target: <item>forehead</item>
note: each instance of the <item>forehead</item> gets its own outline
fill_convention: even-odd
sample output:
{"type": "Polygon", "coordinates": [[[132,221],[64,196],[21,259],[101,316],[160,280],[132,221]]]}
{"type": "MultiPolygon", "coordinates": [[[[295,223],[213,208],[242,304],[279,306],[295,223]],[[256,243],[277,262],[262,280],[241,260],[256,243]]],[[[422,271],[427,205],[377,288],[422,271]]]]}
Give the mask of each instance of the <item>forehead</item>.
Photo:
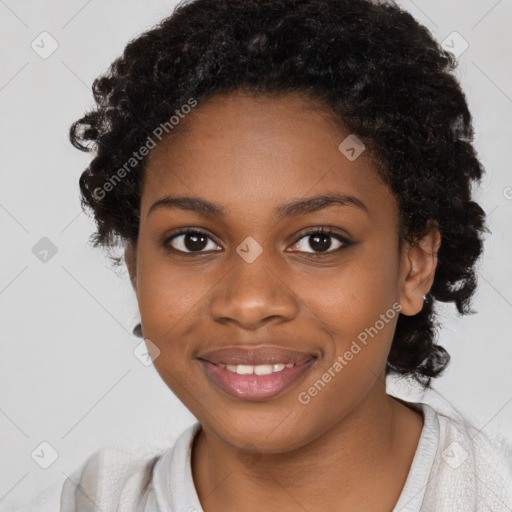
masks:
{"type": "Polygon", "coordinates": [[[142,198],[142,213],[147,212],[153,203],[164,195],[199,196],[225,205],[234,212],[254,210],[261,211],[291,199],[329,192],[338,192],[358,197],[368,206],[370,213],[376,213],[384,207],[393,207],[394,198],[372,167],[369,157],[364,151],[355,159],[349,159],[338,147],[345,141],[352,142],[351,134],[337,122],[326,104],[320,100],[300,94],[288,94],[255,96],[238,92],[215,96],[200,104],[180,120],[179,129],[166,136],[148,156],[142,198]]]}

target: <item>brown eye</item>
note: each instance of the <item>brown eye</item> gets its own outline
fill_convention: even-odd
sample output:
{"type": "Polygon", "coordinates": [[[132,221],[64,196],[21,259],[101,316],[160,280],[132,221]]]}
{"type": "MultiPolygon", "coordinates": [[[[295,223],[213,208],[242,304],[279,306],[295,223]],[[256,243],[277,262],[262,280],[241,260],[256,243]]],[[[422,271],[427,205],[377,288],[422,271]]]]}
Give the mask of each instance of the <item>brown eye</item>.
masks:
{"type": "Polygon", "coordinates": [[[349,241],[340,235],[330,230],[322,229],[316,229],[306,233],[294,244],[293,248],[299,252],[318,254],[325,253],[332,253],[350,245],[349,241]]]}
{"type": "Polygon", "coordinates": [[[205,251],[217,250],[216,247],[218,247],[208,235],[198,230],[184,230],[167,238],[164,244],[166,247],[170,247],[174,251],[186,253],[199,253],[205,251]]]}

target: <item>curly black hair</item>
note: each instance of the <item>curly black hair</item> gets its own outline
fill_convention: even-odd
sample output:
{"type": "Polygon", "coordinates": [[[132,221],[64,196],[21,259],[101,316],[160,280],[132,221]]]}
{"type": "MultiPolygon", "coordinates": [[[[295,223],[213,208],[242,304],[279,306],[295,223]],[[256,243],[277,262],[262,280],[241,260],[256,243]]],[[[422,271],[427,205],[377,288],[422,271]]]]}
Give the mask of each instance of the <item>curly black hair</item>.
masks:
{"type": "Polygon", "coordinates": [[[442,237],[434,283],[422,311],[413,316],[399,315],[385,372],[411,377],[426,388],[447,366],[451,357],[437,342],[435,301],[454,302],[459,315],[476,313],[469,306],[477,285],[475,265],[482,251],[486,214],[471,197],[471,182],[480,180],[484,170],[474,150],[472,120],[463,91],[454,75],[456,59],[442,49],[425,27],[396,5],[365,0],[190,0],[181,2],[170,16],[130,41],[124,51],[92,85],[96,106],[70,127],[70,140],[77,149],[96,153],[79,180],[82,207],[93,212],[97,230],[90,238],[93,245],[111,248],[120,242],[137,245],[141,187],[147,158],[133,158],[134,150],[144,146],[160,125],[170,133],[169,119],[188,103],[241,89],[256,94],[300,92],[323,101],[340,125],[362,140],[377,172],[394,193],[399,205],[399,243],[416,243],[436,224],[442,237]],[[116,186],[104,187],[117,174],[116,186]],[[132,161],[133,168],[126,171],[126,161],[132,161]]]}

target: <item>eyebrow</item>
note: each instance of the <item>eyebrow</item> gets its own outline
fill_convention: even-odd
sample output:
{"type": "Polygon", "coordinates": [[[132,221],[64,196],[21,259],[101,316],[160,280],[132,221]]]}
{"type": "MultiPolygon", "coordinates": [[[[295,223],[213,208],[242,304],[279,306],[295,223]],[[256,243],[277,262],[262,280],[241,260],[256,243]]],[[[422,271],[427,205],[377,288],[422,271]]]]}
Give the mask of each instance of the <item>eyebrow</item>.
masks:
{"type": "MultiPolygon", "coordinates": [[[[336,206],[347,206],[359,208],[369,216],[369,211],[366,205],[358,198],[347,194],[337,193],[330,193],[306,198],[293,200],[278,206],[275,210],[275,214],[278,220],[294,216],[310,214],[329,207],[336,206]]],[[[165,209],[178,209],[196,212],[204,216],[214,218],[223,218],[226,213],[226,209],[223,205],[197,197],[179,196],[181,197],[166,196],[157,200],[150,208],[148,212],[148,217],[154,210],[165,209]]]]}

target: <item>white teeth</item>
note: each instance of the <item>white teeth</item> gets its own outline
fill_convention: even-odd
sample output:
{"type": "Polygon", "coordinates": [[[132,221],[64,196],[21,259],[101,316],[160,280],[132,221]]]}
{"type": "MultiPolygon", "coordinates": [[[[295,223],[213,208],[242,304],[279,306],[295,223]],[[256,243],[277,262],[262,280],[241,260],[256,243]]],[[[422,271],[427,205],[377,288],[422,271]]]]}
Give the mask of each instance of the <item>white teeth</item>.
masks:
{"type": "Polygon", "coordinates": [[[261,375],[266,375],[277,372],[281,371],[285,368],[290,368],[294,366],[294,362],[290,363],[286,363],[254,365],[233,365],[229,364],[225,365],[220,363],[217,365],[219,366],[228,370],[228,371],[242,375],[248,375],[252,374],[261,375]]]}
{"type": "Polygon", "coordinates": [[[260,365],[254,366],[254,374],[259,375],[265,375],[270,374],[273,372],[273,368],[275,371],[275,364],[274,366],[269,364],[264,364],[266,365],[260,365]]]}
{"type": "Polygon", "coordinates": [[[254,367],[249,365],[237,365],[236,368],[236,373],[238,374],[245,375],[252,374],[254,369],[254,367]]]}

